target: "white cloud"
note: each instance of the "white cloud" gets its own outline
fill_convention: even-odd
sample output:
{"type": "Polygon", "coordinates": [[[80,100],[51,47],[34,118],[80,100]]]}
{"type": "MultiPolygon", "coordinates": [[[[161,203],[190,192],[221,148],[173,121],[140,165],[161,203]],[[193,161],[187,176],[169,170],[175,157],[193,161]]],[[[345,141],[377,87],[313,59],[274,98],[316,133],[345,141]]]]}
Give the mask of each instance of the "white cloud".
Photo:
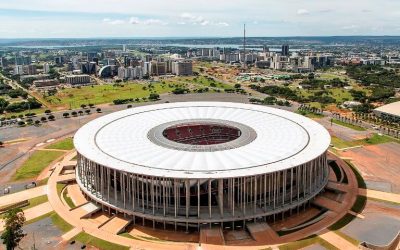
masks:
{"type": "Polygon", "coordinates": [[[226,22],[216,22],[209,20],[206,19],[199,15],[195,15],[190,13],[183,13],[179,16],[183,19],[183,21],[179,23],[188,23],[194,25],[198,25],[205,26],[209,25],[214,26],[222,26],[226,27],[230,25],[226,22]]]}
{"type": "Polygon", "coordinates": [[[297,11],[297,15],[307,15],[311,13],[306,9],[298,9],[297,11]]]}
{"type": "Polygon", "coordinates": [[[249,36],[269,36],[346,35],[357,32],[361,35],[400,35],[398,21],[400,14],[400,0],[381,0],[377,1],[369,0],[338,0],[332,1],[322,0],[270,0],[266,1],[256,0],[231,0],[229,5],[224,1],[202,0],[200,5],[198,1],[192,0],[178,1],[179,5],[163,0],[155,0],[141,1],[138,9],[138,0],[96,0],[94,5],[91,0],[16,0],[12,1],[0,0],[0,24],[0,37],[22,37],[26,36],[49,37],[84,37],[127,36],[127,31],[135,30],[134,35],[140,36],[241,36],[242,23],[247,23],[249,36]],[[30,33],[31,28],[46,27],[46,29],[38,29],[34,35],[30,33]],[[104,25],[112,26],[112,29],[104,29],[104,25]],[[380,28],[376,31],[369,28],[375,26],[380,28]],[[320,22],[328,16],[329,22],[320,22]],[[352,24],[361,26],[355,28],[352,24]]]}
{"type": "Polygon", "coordinates": [[[124,20],[116,19],[114,20],[109,18],[105,18],[104,17],[103,22],[111,25],[120,25],[125,24],[125,21],[124,20]]]}
{"type": "Polygon", "coordinates": [[[341,28],[344,30],[353,30],[359,28],[359,26],[354,24],[350,25],[344,26],[341,28]]]}
{"type": "Polygon", "coordinates": [[[144,20],[137,18],[139,17],[131,17],[129,21],[130,24],[139,25],[167,25],[168,23],[159,19],[142,19],[144,20]]]}

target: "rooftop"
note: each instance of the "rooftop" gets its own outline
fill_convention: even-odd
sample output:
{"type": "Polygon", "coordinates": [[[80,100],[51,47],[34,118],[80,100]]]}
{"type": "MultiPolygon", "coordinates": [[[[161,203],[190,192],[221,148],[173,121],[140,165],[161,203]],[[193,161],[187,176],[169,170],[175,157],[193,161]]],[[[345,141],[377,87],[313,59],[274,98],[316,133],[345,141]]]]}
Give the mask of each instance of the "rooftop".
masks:
{"type": "Polygon", "coordinates": [[[139,174],[181,178],[204,178],[231,177],[261,174],[291,168],[315,159],[326,151],[330,143],[329,133],[320,125],[314,121],[302,116],[286,111],[257,105],[217,102],[187,102],[150,105],[113,113],[94,120],[83,126],[75,135],[74,142],[77,151],[89,159],[103,165],[120,170],[139,174]],[[181,143],[176,140],[171,140],[162,135],[165,129],[184,124],[200,123],[221,124],[236,128],[240,133],[239,137],[208,145],[196,145],[181,143]]]}

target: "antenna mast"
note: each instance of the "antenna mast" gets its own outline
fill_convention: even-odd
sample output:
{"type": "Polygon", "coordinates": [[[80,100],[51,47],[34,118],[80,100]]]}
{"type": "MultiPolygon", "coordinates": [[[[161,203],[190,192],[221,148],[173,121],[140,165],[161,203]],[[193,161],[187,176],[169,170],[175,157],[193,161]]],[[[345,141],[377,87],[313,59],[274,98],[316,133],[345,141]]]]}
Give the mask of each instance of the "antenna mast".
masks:
{"type": "Polygon", "coordinates": [[[246,24],[244,24],[243,40],[244,56],[243,62],[244,64],[244,69],[246,69],[246,63],[247,65],[246,60],[246,24]]]}

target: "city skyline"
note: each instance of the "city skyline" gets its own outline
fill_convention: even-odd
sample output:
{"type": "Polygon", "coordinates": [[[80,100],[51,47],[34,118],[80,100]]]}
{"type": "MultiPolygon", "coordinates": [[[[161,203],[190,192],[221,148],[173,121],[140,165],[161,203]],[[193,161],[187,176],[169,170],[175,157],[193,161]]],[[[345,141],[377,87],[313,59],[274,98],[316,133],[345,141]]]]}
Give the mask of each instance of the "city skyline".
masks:
{"type": "Polygon", "coordinates": [[[204,1],[200,4],[194,1],[180,1],[168,2],[157,0],[145,2],[122,0],[102,0],[94,2],[71,0],[63,0],[56,3],[46,0],[19,0],[11,2],[0,2],[0,21],[3,25],[0,29],[0,38],[85,38],[108,37],[225,37],[240,36],[242,26],[245,22],[248,27],[248,36],[266,36],[270,37],[283,36],[327,36],[368,35],[400,35],[400,25],[396,22],[400,16],[400,3],[392,0],[377,1],[348,1],[340,0],[332,2],[320,1],[278,1],[274,0],[266,1],[245,1],[239,0],[231,1],[229,5],[222,2],[204,1]]]}

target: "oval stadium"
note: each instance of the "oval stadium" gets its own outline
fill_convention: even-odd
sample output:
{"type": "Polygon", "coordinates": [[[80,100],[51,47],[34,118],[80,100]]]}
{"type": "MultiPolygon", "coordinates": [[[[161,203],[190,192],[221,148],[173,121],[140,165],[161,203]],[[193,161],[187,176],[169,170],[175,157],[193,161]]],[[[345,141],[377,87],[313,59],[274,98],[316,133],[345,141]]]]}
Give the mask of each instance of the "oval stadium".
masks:
{"type": "Polygon", "coordinates": [[[102,207],[103,211],[121,214],[131,218],[134,223],[153,224],[153,227],[198,229],[202,226],[222,225],[234,228],[238,226],[244,227],[248,221],[264,221],[271,217],[297,211],[322,191],[328,182],[327,152],[330,142],[330,136],[326,129],[312,120],[294,113],[264,106],[247,104],[216,102],[184,102],[159,104],[139,107],[116,112],[94,120],[83,126],[74,137],[74,144],[78,154],[76,173],[77,182],[85,196],[102,207]]]}

